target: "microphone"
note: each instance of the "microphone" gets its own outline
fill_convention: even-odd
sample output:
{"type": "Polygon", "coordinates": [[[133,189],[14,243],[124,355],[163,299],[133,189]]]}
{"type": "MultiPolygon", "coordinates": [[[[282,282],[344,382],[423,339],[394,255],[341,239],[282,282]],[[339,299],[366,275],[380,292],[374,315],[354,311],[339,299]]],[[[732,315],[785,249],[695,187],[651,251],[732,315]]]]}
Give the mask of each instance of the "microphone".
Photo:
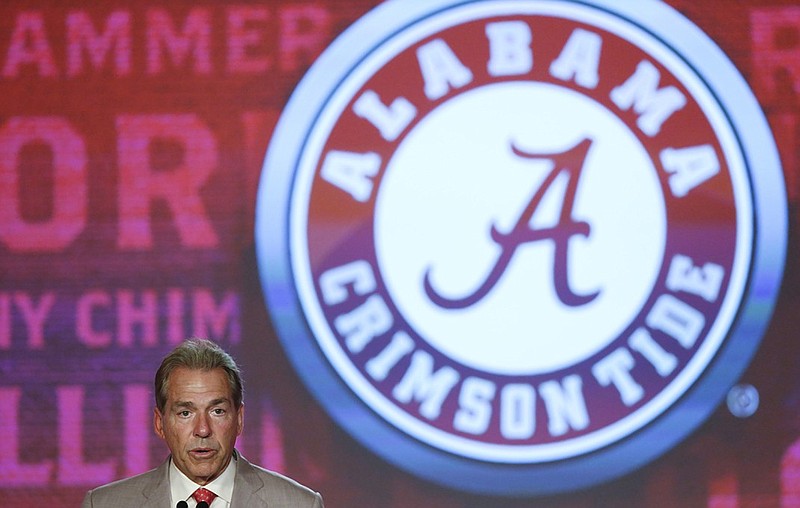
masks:
{"type": "Polygon", "coordinates": [[[188,504],[186,501],[182,500],[178,502],[176,508],[188,508],[188,504]]]}

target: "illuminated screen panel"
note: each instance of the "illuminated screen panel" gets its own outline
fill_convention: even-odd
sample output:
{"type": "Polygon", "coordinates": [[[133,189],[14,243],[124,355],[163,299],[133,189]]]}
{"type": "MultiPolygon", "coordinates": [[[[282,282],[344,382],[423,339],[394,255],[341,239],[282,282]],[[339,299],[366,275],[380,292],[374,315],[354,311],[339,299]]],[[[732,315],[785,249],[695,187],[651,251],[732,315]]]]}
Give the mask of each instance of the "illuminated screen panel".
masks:
{"type": "MultiPolygon", "coordinates": [[[[435,479],[381,454],[328,412],[279,332],[278,296],[263,297],[254,231],[263,158],[289,97],[331,43],[378,2],[238,2],[224,5],[183,1],[135,5],[108,2],[4,2],[0,7],[0,399],[7,415],[0,422],[7,450],[0,457],[0,493],[12,506],[77,506],[90,487],[144,471],[160,464],[167,450],[152,432],[152,377],[161,357],[185,336],[211,336],[241,360],[246,379],[246,426],[238,447],[250,460],[278,470],[321,491],[330,506],[530,506],[517,481],[482,494],[440,484],[455,471],[449,462],[430,458],[435,479]]],[[[508,234],[516,223],[536,232],[558,221],[558,210],[545,195],[530,223],[517,205],[532,203],[530,189],[541,187],[551,160],[583,146],[556,124],[519,139],[502,154],[511,161],[516,198],[494,182],[472,178],[473,189],[448,185],[465,173],[430,176],[430,187],[417,187],[427,157],[427,136],[442,137],[439,154],[478,167],[485,136],[465,137],[448,145],[447,125],[482,113],[483,93],[496,92],[494,112],[511,125],[566,102],[582,118],[599,118],[600,130],[579,133],[614,135],[633,160],[646,161],[661,172],[623,175],[640,201],[626,202],[631,193],[608,186],[601,194],[578,190],[570,221],[645,226],[640,245],[628,244],[618,265],[599,262],[610,259],[618,239],[577,250],[572,260],[585,269],[558,282],[551,271],[536,274],[538,287],[580,310],[582,301],[596,294],[597,313],[607,316],[597,336],[639,337],[625,349],[666,369],[669,363],[637,329],[654,335],[669,319],[649,319],[630,310],[657,282],[667,285],[671,266],[678,274],[685,257],[669,256],[669,263],[642,262],[649,252],[704,256],[710,249],[702,246],[742,245],[708,266],[726,266],[720,291],[758,296],[781,282],[737,280],[736,271],[754,266],[749,250],[765,228],[753,228],[752,213],[738,210],[734,204],[752,194],[756,181],[735,175],[736,164],[751,164],[736,131],[707,139],[721,170],[732,176],[703,188],[702,200],[690,203],[675,196],[689,187],[669,187],[668,171],[695,160],[708,169],[708,152],[663,152],[631,116],[622,120],[608,113],[626,100],[610,90],[625,83],[624,62],[605,68],[595,89],[575,77],[571,91],[557,86],[569,70],[548,67],[563,52],[563,44],[533,55],[534,84],[466,85],[463,101],[437,109],[426,92],[395,78],[418,70],[420,45],[432,61],[446,53],[432,42],[444,17],[413,33],[387,37],[386,53],[372,53],[362,62],[373,67],[343,83],[331,97],[350,112],[364,86],[381,92],[381,99],[403,95],[416,108],[409,135],[396,133],[403,150],[381,153],[381,193],[373,201],[376,230],[398,232],[381,238],[375,251],[355,258],[340,238],[373,234],[363,229],[363,213],[323,186],[336,180],[335,159],[324,177],[291,180],[302,188],[315,234],[266,241],[272,247],[286,240],[313,245],[314,257],[294,260],[292,278],[311,281],[301,304],[312,317],[304,330],[334,330],[342,309],[313,303],[344,272],[331,270],[365,258],[391,275],[379,282],[391,298],[393,316],[403,315],[419,359],[435,349],[447,352],[460,379],[488,380],[469,382],[466,393],[479,401],[484,389],[501,392],[516,405],[548,397],[548,382],[567,363],[582,362],[584,382],[620,371],[605,338],[588,348],[523,349],[506,358],[494,348],[468,350],[449,342],[452,311],[472,315],[472,321],[458,320],[462,336],[488,326],[484,315],[513,319],[509,301],[483,299],[480,287],[506,287],[451,250],[459,237],[443,209],[508,234]],[[639,285],[596,293],[609,269],[636,272],[639,285]],[[495,193],[509,207],[496,224],[483,214],[475,196],[495,193]],[[398,245],[424,240],[436,246],[438,261],[424,257],[424,248],[398,254],[398,245]],[[472,286],[447,273],[453,255],[474,275],[472,286]],[[674,224],[704,223],[694,236],[679,235],[674,224]],[[414,214],[401,212],[398,204],[415,196],[414,214]],[[410,285],[429,269],[429,285],[410,285]],[[599,202],[606,222],[590,214],[599,202]],[[536,105],[533,113],[514,105],[520,102],[536,105]],[[628,213],[624,206],[636,206],[642,213],[628,213]]],[[[789,227],[785,272],[771,321],[752,360],[740,376],[725,380],[738,385],[719,406],[697,408],[709,414],[682,441],[647,465],[573,492],[567,484],[546,506],[790,504],[797,494],[797,91],[800,90],[800,11],[791,1],[667,1],[726,53],[754,93],[770,125],[784,171],[789,227]]],[[[657,407],[695,398],[645,393],[636,403],[634,389],[585,407],[591,424],[562,440],[557,430],[545,433],[547,412],[539,420],[495,420],[481,433],[481,419],[463,411],[456,437],[443,431],[455,420],[459,404],[442,405],[443,419],[399,411],[387,404],[400,377],[378,384],[365,363],[327,362],[319,375],[341,373],[353,382],[349,391],[377,400],[390,429],[405,429],[418,441],[433,435],[435,448],[494,464],[509,460],[540,465],[608,449],[621,429],[648,429],[648,417],[657,407]],[[620,425],[603,425],[633,407],[620,425]]],[[[656,68],[667,83],[691,99],[683,109],[695,114],[692,130],[670,132],[670,147],[685,146],[680,137],[714,131],[717,124],[742,122],[727,115],[724,92],[704,79],[685,79],[700,58],[665,60],[656,68]]],[[[703,338],[690,344],[690,333],[672,330],[676,349],[666,350],[686,369],[659,378],[665,386],[694,386],[704,363],[728,354],[724,336],[704,333],[717,325],[744,322],[742,315],[721,298],[708,305],[718,318],[704,328],[703,338]],[[687,360],[697,350],[705,353],[695,364],[687,360]]],[[[379,123],[375,104],[361,103],[362,115],[329,124],[311,134],[317,152],[360,152],[392,136],[391,126],[363,131],[360,122],[379,123]]],[[[458,50],[458,41],[488,40],[485,19],[498,28],[495,37],[517,37],[511,16],[462,11],[463,21],[439,38],[458,50]]],[[[553,40],[590,27],[589,19],[559,10],[528,12],[534,48],[541,33],[553,40]]],[[[490,71],[488,45],[458,54],[475,79],[488,80],[492,72],[521,75],[523,61],[490,71]]],[[[584,165],[567,162],[573,181],[601,183],[607,180],[597,168],[607,156],[597,140],[583,156],[584,165]]],[[[591,30],[621,54],[631,30],[609,21],[591,30]]],[[[547,333],[558,335],[575,323],[556,306],[548,314],[560,321],[547,333]]],[[[319,347],[341,348],[345,336],[330,333],[319,347]]],[[[527,255],[552,260],[552,252],[533,242],[527,255]]],[[[644,47],[641,54],[663,56],[663,40],[644,47]]],[[[571,178],[555,178],[548,188],[563,194],[571,178]]],[[[782,201],[782,196],[759,195],[755,207],[782,201]]],[[[581,415],[571,413],[565,422],[575,431],[581,415]]],[[[770,308],[747,308],[747,315],[769,315],[770,308]]],[[[338,180],[357,204],[358,189],[338,180]]],[[[309,154],[307,173],[323,175],[309,154]]],[[[737,334],[762,333],[740,325],[737,334]]],[[[591,49],[591,36],[575,40],[591,49]]]]}

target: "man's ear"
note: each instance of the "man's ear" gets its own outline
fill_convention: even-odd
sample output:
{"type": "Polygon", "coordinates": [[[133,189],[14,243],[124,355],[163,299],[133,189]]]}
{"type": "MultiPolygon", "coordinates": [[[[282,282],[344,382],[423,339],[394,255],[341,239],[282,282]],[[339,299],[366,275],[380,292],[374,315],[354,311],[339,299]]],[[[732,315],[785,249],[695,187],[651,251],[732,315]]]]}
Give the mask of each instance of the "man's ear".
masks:
{"type": "Polygon", "coordinates": [[[163,426],[163,416],[156,406],[153,412],[153,421],[154,431],[161,439],[165,439],[165,436],[163,426]]]}
{"type": "Polygon", "coordinates": [[[244,420],[244,403],[242,403],[238,409],[237,414],[237,436],[241,434],[243,430],[244,420]]]}

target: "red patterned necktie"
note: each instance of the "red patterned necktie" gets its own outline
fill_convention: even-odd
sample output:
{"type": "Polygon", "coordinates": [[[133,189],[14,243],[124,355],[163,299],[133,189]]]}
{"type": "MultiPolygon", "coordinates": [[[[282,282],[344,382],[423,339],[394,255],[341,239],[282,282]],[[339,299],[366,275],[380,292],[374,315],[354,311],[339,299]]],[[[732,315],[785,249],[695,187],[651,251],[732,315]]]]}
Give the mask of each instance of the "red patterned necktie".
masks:
{"type": "Polygon", "coordinates": [[[197,503],[206,502],[209,506],[216,496],[213,492],[204,488],[198,488],[192,495],[197,503]]]}

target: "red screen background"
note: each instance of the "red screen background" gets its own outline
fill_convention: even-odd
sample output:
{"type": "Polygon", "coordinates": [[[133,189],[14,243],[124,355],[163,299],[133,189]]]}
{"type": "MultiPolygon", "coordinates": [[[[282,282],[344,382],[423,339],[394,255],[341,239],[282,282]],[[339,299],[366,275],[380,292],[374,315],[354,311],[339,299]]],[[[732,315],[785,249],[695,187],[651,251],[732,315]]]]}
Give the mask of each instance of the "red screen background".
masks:
{"type": "Polygon", "coordinates": [[[735,418],[724,405],[689,439],[652,464],[625,477],[590,490],[546,499],[498,499],[453,492],[408,475],[377,458],[334,425],[305,389],[284,354],[269,319],[258,278],[253,233],[257,184],[271,132],[294,87],[317,56],[337,35],[378,2],[365,0],[253,2],[168,1],[6,1],[0,4],[0,409],[0,435],[5,446],[0,456],[0,495],[10,507],[78,506],[88,488],[155,467],[166,457],[166,447],[152,432],[152,376],[165,352],[187,336],[207,336],[219,342],[241,362],[246,380],[246,424],[238,447],[251,461],[281,471],[323,492],[327,506],[468,507],[711,506],[715,507],[800,506],[800,306],[798,214],[800,163],[800,5],[782,0],[668,0],[710,36],[732,60],[753,89],[771,125],[781,156],[788,190],[790,227],[786,273],[775,315],[757,355],[740,382],[754,385],[760,393],[760,408],[751,418],[735,418]]]}

